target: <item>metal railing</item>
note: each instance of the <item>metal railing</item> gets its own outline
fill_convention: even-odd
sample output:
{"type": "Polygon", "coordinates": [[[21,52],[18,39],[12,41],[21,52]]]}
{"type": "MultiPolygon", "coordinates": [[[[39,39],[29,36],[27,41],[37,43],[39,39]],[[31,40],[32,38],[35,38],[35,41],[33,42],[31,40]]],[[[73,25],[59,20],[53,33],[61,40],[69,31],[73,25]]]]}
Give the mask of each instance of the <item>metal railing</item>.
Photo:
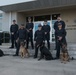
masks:
{"type": "Polygon", "coordinates": [[[10,33],[5,31],[4,32],[0,32],[0,36],[1,40],[0,38],[1,42],[2,43],[9,43],[10,41],[10,33]]]}

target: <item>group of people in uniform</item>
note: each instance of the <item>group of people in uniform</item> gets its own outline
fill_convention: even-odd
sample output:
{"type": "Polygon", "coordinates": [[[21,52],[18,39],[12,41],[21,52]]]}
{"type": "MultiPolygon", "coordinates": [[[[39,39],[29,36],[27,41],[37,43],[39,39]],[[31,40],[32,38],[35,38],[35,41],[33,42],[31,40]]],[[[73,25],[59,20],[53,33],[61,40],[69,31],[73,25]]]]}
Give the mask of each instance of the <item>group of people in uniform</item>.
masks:
{"type": "MultiPolygon", "coordinates": [[[[47,42],[47,47],[50,51],[50,32],[51,28],[50,27],[47,23],[47,20],[45,20],[43,26],[40,24],[38,26],[38,30],[35,31],[34,38],[35,44],[34,46],[33,37],[33,33],[34,23],[33,25],[31,17],[28,18],[28,22],[25,27],[24,23],[23,25],[22,23],[19,27],[16,23],[16,20],[13,20],[13,23],[10,28],[11,40],[12,44],[10,48],[14,48],[14,44],[15,44],[16,50],[16,54],[13,56],[18,56],[19,54],[20,43],[22,42],[22,41],[26,43],[26,47],[28,50],[29,46],[29,42],[30,40],[32,49],[36,48],[35,49],[34,59],[35,58],[37,58],[38,54],[38,50],[43,43],[45,43],[45,39],[47,42]]],[[[55,33],[55,37],[56,47],[57,53],[56,54],[56,58],[59,59],[60,51],[61,44],[62,42],[66,42],[65,35],[66,37],[65,23],[65,22],[61,20],[60,16],[58,16],[57,20],[54,25],[55,33]]]]}

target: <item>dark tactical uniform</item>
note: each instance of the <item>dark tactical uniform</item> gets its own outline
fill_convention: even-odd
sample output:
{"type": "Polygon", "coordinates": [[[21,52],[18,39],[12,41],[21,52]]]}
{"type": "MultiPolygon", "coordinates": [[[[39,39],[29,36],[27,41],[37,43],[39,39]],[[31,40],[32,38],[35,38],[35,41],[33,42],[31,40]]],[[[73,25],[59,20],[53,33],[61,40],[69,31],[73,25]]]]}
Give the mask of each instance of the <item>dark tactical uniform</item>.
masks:
{"type": "Polygon", "coordinates": [[[59,58],[60,56],[60,48],[62,45],[62,43],[66,43],[66,39],[65,38],[66,34],[66,30],[64,29],[58,30],[60,29],[56,30],[55,35],[56,33],[57,41],[57,49],[56,58],[59,58]],[[61,40],[57,40],[59,39],[58,36],[61,37],[63,38],[61,40]]]}
{"type": "Polygon", "coordinates": [[[11,47],[14,48],[14,42],[16,47],[16,44],[15,39],[16,41],[15,37],[18,30],[18,25],[16,23],[15,25],[11,25],[10,30],[11,33],[15,33],[13,34],[11,34],[11,40],[12,44],[11,47]]]}
{"type": "Polygon", "coordinates": [[[36,41],[35,48],[35,53],[34,58],[37,58],[38,53],[38,49],[42,44],[44,40],[44,32],[41,30],[37,30],[35,33],[34,40],[36,41]]]}
{"type": "MultiPolygon", "coordinates": [[[[65,29],[65,22],[63,21],[56,21],[54,24],[54,28],[55,32],[56,32],[56,31],[58,28],[58,23],[61,23],[62,25],[62,29],[65,29]]],[[[57,50],[57,38],[55,33],[55,39],[56,47],[57,50]]]]}
{"type": "Polygon", "coordinates": [[[19,37],[18,43],[17,41],[17,46],[16,55],[20,54],[19,53],[20,43],[23,42],[25,43],[25,41],[27,37],[26,33],[26,29],[24,28],[22,29],[20,29],[18,30],[16,38],[18,39],[19,37]]]}
{"type": "Polygon", "coordinates": [[[33,23],[28,23],[26,24],[27,36],[27,47],[28,49],[29,40],[30,38],[32,49],[34,48],[33,42],[33,25],[34,27],[33,23]],[[31,28],[32,30],[28,30],[31,28]],[[29,31],[29,32],[28,33],[28,31],[29,31]]]}
{"type": "Polygon", "coordinates": [[[49,43],[50,37],[50,26],[48,25],[43,25],[42,30],[44,31],[44,39],[47,40],[48,48],[49,50],[50,48],[50,41],[49,43]],[[45,33],[46,31],[47,33],[46,35],[45,33]]]}

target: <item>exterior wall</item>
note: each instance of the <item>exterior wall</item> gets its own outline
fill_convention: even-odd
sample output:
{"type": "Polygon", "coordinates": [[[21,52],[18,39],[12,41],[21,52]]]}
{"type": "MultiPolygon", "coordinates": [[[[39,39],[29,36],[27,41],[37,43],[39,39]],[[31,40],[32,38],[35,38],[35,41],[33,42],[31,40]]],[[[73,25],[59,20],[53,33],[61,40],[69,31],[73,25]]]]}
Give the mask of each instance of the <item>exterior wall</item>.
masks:
{"type": "Polygon", "coordinates": [[[61,16],[62,14],[62,18],[66,23],[67,35],[67,41],[70,42],[76,43],[76,10],[69,10],[62,12],[61,16]]]}
{"type": "MultiPolygon", "coordinates": [[[[31,14],[31,13],[25,15],[29,16],[43,15],[47,15],[48,14],[53,15],[51,14],[56,14],[60,13],[61,15],[62,20],[64,20],[66,24],[67,37],[66,35],[67,42],[74,43],[76,43],[76,34],[75,36],[76,30],[76,9],[67,9],[69,10],[65,9],[67,10],[61,10],[47,11],[43,11],[39,12],[35,13],[37,12],[31,14]]],[[[25,17],[26,17],[27,16],[25,16],[25,17]]]]}
{"type": "Polygon", "coordinates": [[[0,11],[0,31],[2,31],[2,23],[3,17],[3,13],[4,12],[0,11]]]}
{"type": "Polygon", "coordinates": [[[17,23],[18,25],[23,24],[25,24],[25,20],[26,18],[24,14],[20,13],[18,13],[17,16],[17,23]]]}
{"type": "Polygon", "coordinates": [[[10,25],[12,24],[12,20],[15,20],[13,19],[17,20],[17,13],[15,12],[6,12],[8,13],[3,13],[3,20],[2,31],[8,31],[9,33],[10,29],[10,25]]]}
{"type": "Polygon", "coordinates": [[[0,18],[0,31],[2,31],[2,18],[0,18]]]}
{"type": "Polygon", "coordinates": [[[70,9],[72,10],[69,9],[67,10],[58,10],[50,11],[52,10],[48,11],[43,11],[32,13],[33,11],[30,13],[25,13],[27,12],[21,13],[13,12],[3,13],[4,17],[3,18],[3,26],[2,27],[3,31],[9,31],[10,28],[9,28],[12,23],[13,18],[14,19],[17,20],[18,25],[22,24],[23,22],[25,24],[26,23],[25,20],[26,16],[31,16],[42,15],[46,15],[51,14],[49,15],[54,14],[60,13],[62,18],[65,22],[66,23],[67,35],[67,42],[69,42],[76,43],[76,34],[75,36],[76,30],[76,10],[74,9],[70,9]]]}
{"type": "Polygon", "coordinates": [[[9,13],[3,13],[3,20],[2,27],[2,31],[9,31],[9,13]]]}

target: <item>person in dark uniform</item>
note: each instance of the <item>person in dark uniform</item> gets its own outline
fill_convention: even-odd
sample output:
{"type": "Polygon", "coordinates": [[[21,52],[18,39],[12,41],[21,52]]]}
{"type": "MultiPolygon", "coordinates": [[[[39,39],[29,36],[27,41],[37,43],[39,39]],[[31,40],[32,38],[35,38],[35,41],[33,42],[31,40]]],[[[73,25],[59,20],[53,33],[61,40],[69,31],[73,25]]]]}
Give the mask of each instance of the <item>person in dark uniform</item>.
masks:
{"type": "Polygon", "coordinates": [[[38,30],[35,32],[34,39],[36,41],[35,46],[35,53],[34,58],[37,58],[38,54],[38,50],[43,43],[44,41],[44,33],[42,29],[42,25],[40,23],[38,26],[38,30]]]}
{"type": "MultiPolygon", "coordinates": [[[[62,19],[61,21],[61,17],[59,16],[58,15],[57,20],[54,24],[54,28],[55,32],[56,32],[56,31],[58,28],[58,23],[62,23],[62,29],[65,29],[65,23],[62,19]]],[[[56,45],[55,49],[57,49],[57,38],[55,33],[55,44],[56,45]]]]}
{"type": "Polygon", "coordinates": [[[29,44],[29,39],[31,42],[32,49],[34,49],[33,38],[33,29],[34,25],[31,21],[31,20],[30,16],[28,19],[28,23],[26,24],[27,36],[27,49],[29,44]]]}
{"type": "Polygon", "coordinates": [[[47,40],[48,49],[50,49],[50,41],[49,43],[50,37],[50,27],[51,26],[47,25],[47,19],[46,21],[45,19],[44,24],[42,28],[42,29],[44,32],[44,36],[45,38],[43,39],[47,40]]]}
{"type": "Polygon", "coordinates": [[[16,44],[15,39],[16,41],[15,37],[18,30],[18,25],[16,24],[16,20],[13,20],[13,23],[10,28],[11,38],[11,42],[12,44],[10,48],[14,48],[14,43],[15,45],[16,47],[16,44]]]}
{"type": "Polygon", "coordinates": [[[62,24],[60,23],[58,23],[58,28],[55,33],[57,38],[57,49],[56,58],[59,59],[60,57],[60,48],[62,47],[62,43],[66,43],[66,37],[65,39],[66,35],[66,30],[62,28],[62,24]]]}
{"type": "Polygon", "coordinates": [[[17,33],[16,38],[17,45],[16,54],[13,56],[18,56],[19,55],[20,43],[23,42],[25,43],[26,41],[27,36],[27,32],[24,26],[24,24],[21,24],[20,28],[17,33]]]}

